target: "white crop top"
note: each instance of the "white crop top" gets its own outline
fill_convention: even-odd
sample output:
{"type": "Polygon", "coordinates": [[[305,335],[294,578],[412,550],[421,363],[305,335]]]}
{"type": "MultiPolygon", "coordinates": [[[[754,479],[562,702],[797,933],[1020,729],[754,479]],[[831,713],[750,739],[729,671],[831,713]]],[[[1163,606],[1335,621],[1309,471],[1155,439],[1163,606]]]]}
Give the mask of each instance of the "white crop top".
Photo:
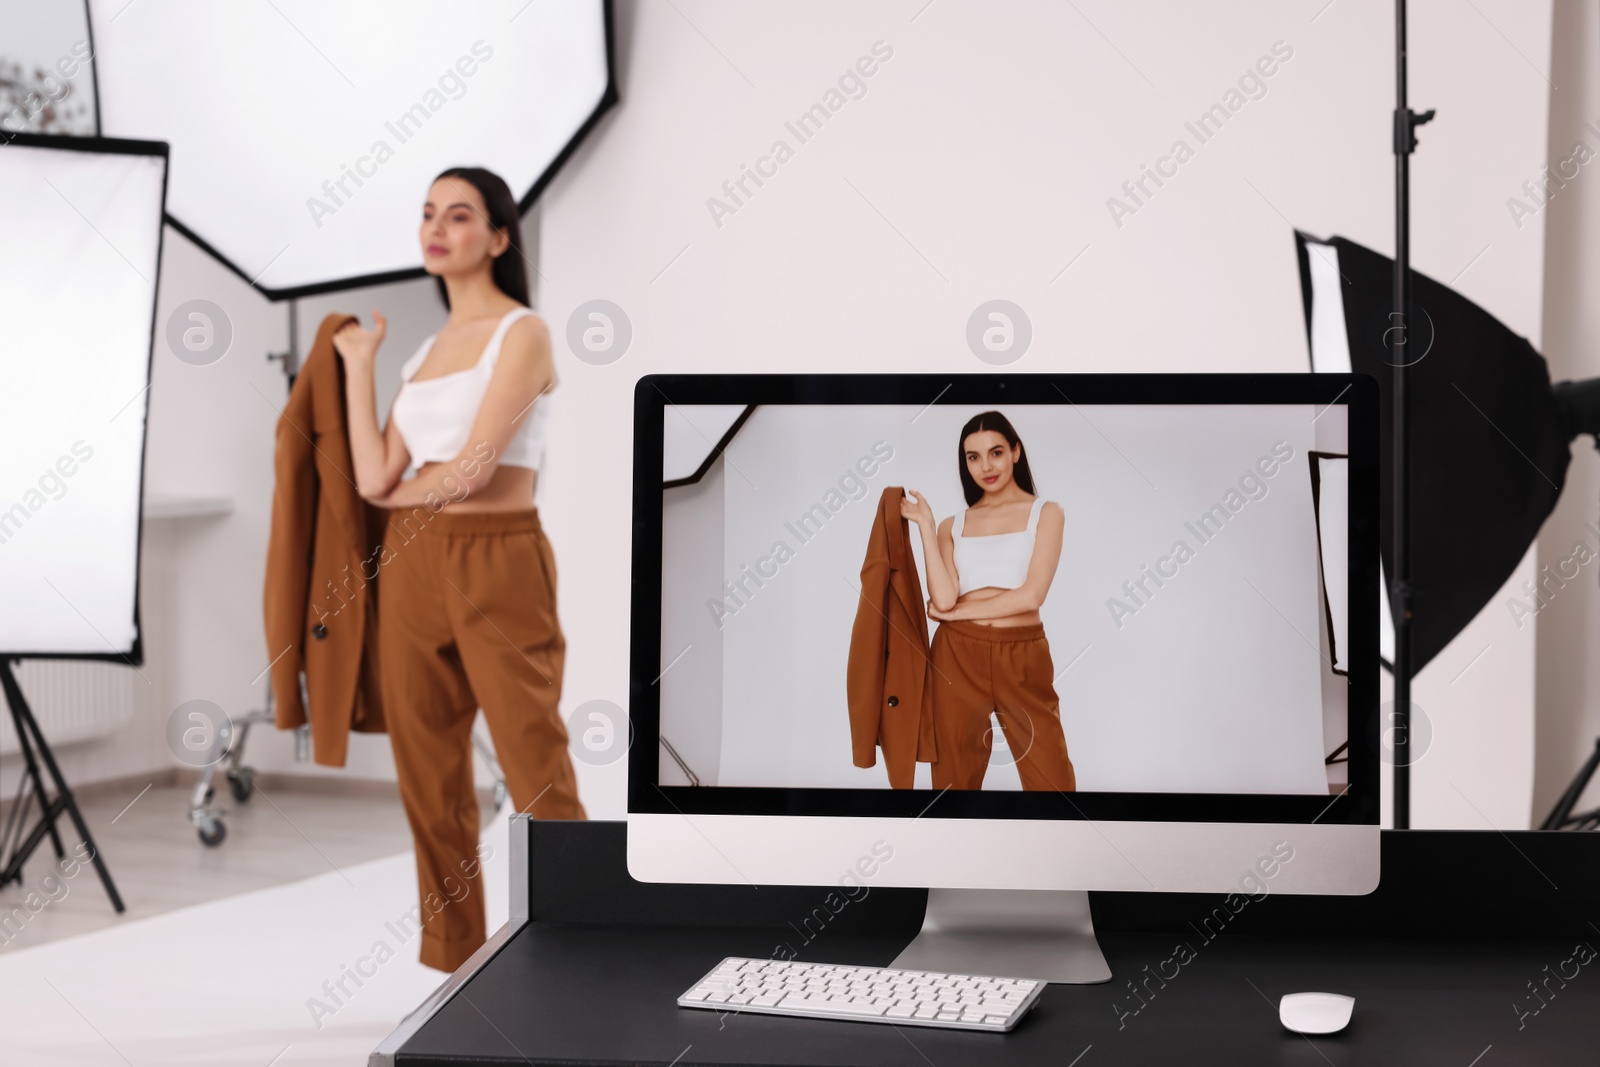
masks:
{"type": "Polygon", "coordinates": [[[978,588],[1016,589],[1025,583],[1035,541],[1038,518],[1045,500],[1037,496],[1031,508],[1025,530],[1016,532],[968,537],[963,536],[965,509],[956,513],[952,526],[953,556],[958,578],[959,596],[978,588]]]}
{"type": "MultiPolygon", "coordinates": [[[[468,369],[420,381],[411,381],[433,346],[434,336],[428,337],[401,369],[402,385],[392,405],[391,415],[410,455],[412,471],[427,462],[449,461],[462,453],[493,372],[507,330],[517,319],[534,313],[521,306],[503,316],[476,363],[468,369]]],[[[539,469],[550,408],[548,389],[535,400],[498,458],[499,464],[539,469]]]]}

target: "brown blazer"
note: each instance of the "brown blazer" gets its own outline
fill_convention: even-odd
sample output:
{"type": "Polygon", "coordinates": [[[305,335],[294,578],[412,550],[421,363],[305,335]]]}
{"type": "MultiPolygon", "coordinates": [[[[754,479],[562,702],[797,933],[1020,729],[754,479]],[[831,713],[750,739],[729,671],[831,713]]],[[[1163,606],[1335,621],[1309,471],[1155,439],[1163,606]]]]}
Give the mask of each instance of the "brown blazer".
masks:
{"type": "Polygon", "coordinates": [[[892,788],[912,788],[915,762],[933,762],[936,758],[932,716],[932,683],[927,620],[919,575],[908,537],[908,521],[900,516],[901,486],[884,489],[872,527],[861,575],[861,590],[852,631],[847,670],[847,691],[854,765],[865,768],[876,765],[875,748],[881,748],[892,788]]]}
{"type": "Polygon", "coordinates": [[[387,511],[362,500],[355,485],[347,431],[343,365],[332,346],[333,333],[354,317],[336,313],[324,319],[276,426],[275,483],[264,585],[264,618],[278,729],[291,729],[310,722],[315,763],[344,766],[349,731],[384,732],[376,659],[376,576],[387,511]],[[307,701],[302,701],[300,678],[304,671],[307,701]]]}

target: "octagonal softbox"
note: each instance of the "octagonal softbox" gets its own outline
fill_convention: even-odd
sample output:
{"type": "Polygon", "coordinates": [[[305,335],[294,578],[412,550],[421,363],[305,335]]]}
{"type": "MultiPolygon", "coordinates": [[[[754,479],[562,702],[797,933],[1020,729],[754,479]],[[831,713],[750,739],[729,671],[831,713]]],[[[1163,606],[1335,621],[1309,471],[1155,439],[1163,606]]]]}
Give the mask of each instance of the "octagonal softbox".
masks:
{"type": "MultiPolygon", "coordinates": [[[[1407,361],[1411,563],[1414,675],[1466,627],[1512,575],[1560,496],[1568,464],[1570,431],[1552,388],[1546,362],[1528,341],[1449,286],[1413,270],[1409,329],[1416,351],[1407,361]]],[[[1393,260],[1343,237],[1319,239],[1295,233],[1313,371],[1364,373],[1377,380],[1380,398],[1380,541],[1385,575],[1392,573],[1392,356],[1388,350],[1393,306],[1393,260]]]]}
{"type": "Polygon", "coordinates": [[[89,0],[102,134],[164,140],[171,145],[168,220],[273,300],[421,276],[416,226],[431,178],[451,165],[482,165],[503,176],[525,210],[616,96],[612,74],[609,0],[499,0],[447,5],[409,0],[278,0],[269,4],[227,4],[198,0],[127,4],[126,0],[89,0]]]}

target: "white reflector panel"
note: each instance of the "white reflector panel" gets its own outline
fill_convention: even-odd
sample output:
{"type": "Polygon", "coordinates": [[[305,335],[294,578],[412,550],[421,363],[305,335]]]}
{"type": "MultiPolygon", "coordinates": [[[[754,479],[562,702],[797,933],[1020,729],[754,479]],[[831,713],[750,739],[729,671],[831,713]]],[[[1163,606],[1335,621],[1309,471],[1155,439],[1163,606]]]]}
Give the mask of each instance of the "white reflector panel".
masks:
{"type": "Polygon", "coordinates": [[[125,146],[133,151],[72,150],[38,145],[50,138],[21,138],[0,149],[0,231],[6,235],[0,273],[5,312],[0,318],[0,652],[105,655],[132,654],[138,637],[135,619],[141,482],[156,282],[158,278],[166,159],[161,146],[125,146]]]}

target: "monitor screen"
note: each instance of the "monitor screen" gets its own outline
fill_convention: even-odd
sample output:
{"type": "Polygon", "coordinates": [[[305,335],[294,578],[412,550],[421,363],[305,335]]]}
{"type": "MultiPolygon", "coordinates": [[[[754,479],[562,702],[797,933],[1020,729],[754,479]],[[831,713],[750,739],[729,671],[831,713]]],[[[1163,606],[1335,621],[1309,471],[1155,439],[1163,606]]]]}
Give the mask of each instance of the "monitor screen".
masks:
{"type": "MultiPolygon", "coordinates": [[[[1147,796],[1141,816],[1182,818],[1181,805],[1221,817],[1228,799],[1280,797],[1324,808],[1351,790],[1350,742],[1374,715],[1369,656],[1352,687],[1350,670],[1370,629],[1348,618],[1353,594],[1375,602],[1375,532],[1348,528],[1370,518],[1350,494],[1376,492],[1373,455],[1351,456],[1351,398],[1327,383],[1318,391],[1191,389],[1165,385],[1034,381],[1007,393],[984,375],[933,402],[876,402],[871,389],[832,401],[763,388],[745,404],[692,396],[681,386],[661,389],[657,497],[659,596],[647,603],[658,625],[650,678],[636,678],[634,715],[655,751],[632,750],[659,794],[700,805],[706,793],[823,797],[900,792],[1011,796],[1011,807],[966,805],[972,815],[1086,811],[1096,796],[1147,796]],[[1028,793],[1054,798],[1054,807],[1017,807],[1028,793]]],[[[1361,736],[1357,763],[1367,769],[1372,747],[1361,736]]]]}

